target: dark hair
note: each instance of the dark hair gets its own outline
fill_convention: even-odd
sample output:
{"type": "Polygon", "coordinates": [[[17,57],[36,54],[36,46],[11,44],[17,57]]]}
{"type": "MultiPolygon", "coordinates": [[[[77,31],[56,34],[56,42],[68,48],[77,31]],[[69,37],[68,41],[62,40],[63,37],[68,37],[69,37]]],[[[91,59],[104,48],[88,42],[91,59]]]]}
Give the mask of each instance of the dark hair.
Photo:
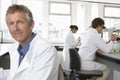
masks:
{"type": "MultiPolygon", "coordinates": [[[[101,26],[105,24],[103,19],[102,19],[98,17],[94,19],[93,20],[91,24],[92,29],[93,28],[98,28],[96,27],[101,26]]],[[[105,28],[104,26],[103,28],[105,28]]]]}
{"type": "Polygon", "coordinates": [[[75,25],[70,25],[70,29],[74,29],[78,30],[78,27],[75,25]]]}

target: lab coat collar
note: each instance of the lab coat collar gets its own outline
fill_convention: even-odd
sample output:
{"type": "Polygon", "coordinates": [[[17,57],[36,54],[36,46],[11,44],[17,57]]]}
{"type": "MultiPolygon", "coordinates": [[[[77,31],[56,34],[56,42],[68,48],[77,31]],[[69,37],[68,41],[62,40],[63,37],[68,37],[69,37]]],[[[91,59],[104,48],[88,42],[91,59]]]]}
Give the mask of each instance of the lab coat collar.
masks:
{"type": "MultiPolygon", "coordinates": [[[[23,69],[29,65],[30,61],[31,58],[29,58],[32,54],[30,52],[29,49],[31,46],[30,46],[30,42],[32,42],[33,39],[34,39],[34,37],[37,35],[35,33],[32,33],[32,36],[28,43],[25,45],[25,47],[23,48],[22,52],[23,52],[24,58],[19,66],[19,70],[23,69]],[[28,54],[28,55],[27,54],[28,54]],[[26,56],[25,56],[26,55],[26,56]],[[22,65],[21,65],[22,64],[22,65]],[[20,65],[21,65],[21,66],[20,65]]],[[[19,46],[18,49],[19,49],[19,46]]],[[[19,50],[18,51],[19,52],[19,50]]],[[[19,45],[20,46],[20,45],[19,45]]],[[[30,49],[31,50],[31,49],[30,49]]]]}
{"type": "Polygon", "coordinates": [[[89,29],[91,32],[98,33],[98,31],[96,29],[92,28],[89,29]]]}
{"type": "MultiPolygon", "coordinates": [[[[19,72],[25,69],[29,66],[33,55],[34,55],[31,50],[32,50],[32,48],[34,44],[31,46],[32,45],[29,46],[29,50],[26,54],[24,58],[19,66],[17,73],[18,72],[19,72]]],[[[35,35],[34,39],[32,40],[30,44],[33,42],[34,42],[35,39],[36,41],[36,37],[35,35]]]]}
{"type": "MultiPolygon", "coordinates": [[[[32,49],[34,46],[34,42],[41,36],[37,36],[39,35],[37,34],[32,41],[31,41],[29,50],[23,60],[19,66],[18,66],[18,63],[19,57],[18,57],[14,60],[18,60],[16,61],[18,62],[13,64],[17,65],[18,67],[15,68],[18,68],[16,72],[17,73],[18,73],[28,68],[33,58],[34,54],[32,53],[32,49]],[[32,45],[32,46],[31,47],[31,45],[32,45]]],[[[16,55],[20,55],[18,54],[14,53],[16,54],[11,54],[15,57],[16,55]]],[[[19,45],[18,43],[17,46],[19,45]]],[[[16,51],[17,51],[17,50],[16,49],[16,51]]]]}
{"type": "Polygon", "coordinates": [[[30,64],[32,59],[33,59],[34,54],[32,52],[32,48],[34,47],[34,43],[32,46],[31,43],[35,42],[33,41],[36,40],[36,35],[35,38],[31,41],[29,49],[29,50],[26,54],[26,55],[23,60],[19,66],[17,73],[18,72],[22,71],[27,68],[28,68],[30,64]]]}

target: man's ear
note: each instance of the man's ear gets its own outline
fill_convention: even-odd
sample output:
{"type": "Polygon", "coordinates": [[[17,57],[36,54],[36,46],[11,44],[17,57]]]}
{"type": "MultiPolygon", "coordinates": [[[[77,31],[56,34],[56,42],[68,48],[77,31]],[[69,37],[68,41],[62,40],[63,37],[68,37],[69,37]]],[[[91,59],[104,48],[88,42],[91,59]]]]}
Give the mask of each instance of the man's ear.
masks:
{"type": "Polygon", "coordinates": [[[35,25],[34,21],[35,20],[33,20],[30,27],[31,27],[31,31],[34,27],[34,23],[35,25]]]}

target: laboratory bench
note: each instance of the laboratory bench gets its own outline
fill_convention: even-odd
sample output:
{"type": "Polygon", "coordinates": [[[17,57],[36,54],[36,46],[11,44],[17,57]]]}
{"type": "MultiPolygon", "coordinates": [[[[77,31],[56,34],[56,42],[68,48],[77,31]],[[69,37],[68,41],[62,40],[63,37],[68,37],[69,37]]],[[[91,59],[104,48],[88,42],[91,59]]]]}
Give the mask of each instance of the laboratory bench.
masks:
{"type": "Polygon", "coordinates": [[[111,53],[103,54],[105,53],[102,54],[96,53],[96,56],[100,58],[105,59],[109,61],[115,62],[116,64],[120,64],[120,53],[116,52],[118,53],[113,52],[115,53],[109,52],[111,53]]]}
{"type": "Polygon", "coordinates": [[[111,69],[110,76],[109,74],[108,80],[120,80],[120,53],[115,52],[111,52],[109,53],[104,53],[102,54],[96,53],[96,61],[106,65],[111,69]]]}

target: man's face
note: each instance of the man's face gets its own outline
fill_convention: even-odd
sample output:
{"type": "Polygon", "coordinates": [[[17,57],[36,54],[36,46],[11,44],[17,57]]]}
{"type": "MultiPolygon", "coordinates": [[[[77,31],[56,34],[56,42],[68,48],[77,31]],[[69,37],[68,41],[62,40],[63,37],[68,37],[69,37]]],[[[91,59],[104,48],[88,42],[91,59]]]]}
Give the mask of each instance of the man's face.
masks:
{"type": "Polygon", "coordinates": [[[32,30],[34,25],[34,23],[33,21],[31,25],[29,25],[28,19],[27,21],[26,14],[23,12],[18,12],[18,11],[12,14],[9,14],[6,16],[8,28],[13,38],[17,41],[23,44],[25,44],[31,37],[32,30]]]}
{"type": "Polygon", "coordinates": [[[102,33],[103,29],[104,29],[104,25],[98,27],[98,32],[101,33],[102,33]]]}

